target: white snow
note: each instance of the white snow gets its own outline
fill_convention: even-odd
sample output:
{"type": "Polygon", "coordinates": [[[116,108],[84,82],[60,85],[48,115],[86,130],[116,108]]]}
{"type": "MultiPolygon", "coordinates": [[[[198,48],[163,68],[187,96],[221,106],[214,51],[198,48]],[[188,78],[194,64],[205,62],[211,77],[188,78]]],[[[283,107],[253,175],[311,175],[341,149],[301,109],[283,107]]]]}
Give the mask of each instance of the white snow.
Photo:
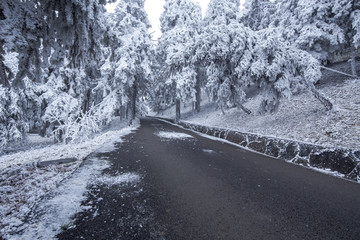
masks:
{"type": "Polygon", "coordinates": [[[160,131],[155,134],[161,138],[168,139],[180,139],[193,138],[192,136],[184,133],[176,132],[175,132],[160,131]]]}
{"type": "MultiPolygon", "coordinates": [[[[0,156],[0,169],[15,165],[55,159],[64,158],[70,158],[74,157],[80,160],[87,156],[92,152],[96,150],[100,152],[105,151],[110,151],[114,149],[113,145],[103,145],[110,141],[113,143],[118,141],[122,141],[120,137],[129,133],[135,128],[131,127],[127,127],[126,128],[124,124],[120,127],[125,127],[119,130],[112,129],[87,141],[77,144],[55,144],[41,148],[29,150],[7,155],[0,156]],[[100,145],[102,148],[98,149],[100,145]]],[[[135,126],[139,126],[139,122],[137,121],[135,126]]],[[[34,138],[39,142],[39,137],[34,138]]],[[[43,140],[47,142],[47,139],[43,140]]]]}
{"type": "MultiPolygon", "coordinates": [[[[257,109],[261,101],[261,96],[256,96],[248,100],[244,105],[254,113],[248,115],[242,111],[235,108],[227,109],[223,115],[220,109],[216,109],[216,104],[208,101],[207,97],[203,96],[201,112],[197,114],[191,110],[191,104],[187,104],[185,109],[182,108],[182,121],[203,125],[236,130],[243,132],[254,133],[260,135],[276,137],[284,139],[290,139],[328,147],[360,149],[360,93],[360,88],[359,79],[353,80],[350,79],[336,84],[323,87],[320,91],[325,95],[331,98],[335,106],[333,110],[329,111],[324,110],[323,106],[310,94],[306,93],[295,96],[290,100],[283,99],[278,111],[273,114],[267,114],[261,115],[257,113],[257,109]]],[[[170,108],[160,115],[162,117],[174,118],[175,112],[174,108],[170,108]]]]}
{"type": "Polygon", "coordinates": [[[203,149],[202,151],[206,153],[213,154],[215,153],[215,151],[210,149],[203,149]]]}
{"type": "Polygon", "coordinates": [[[101,171],[109,166],[108,162],[104,160],[93,158],[70,178],[54,191],[54,197],[42,201],[40,205],[40,212],[44,211],[45,213],[40,219],[36,219],[36,215],[31,217],[35,218],[30,224],[27,224],[21,227],[26,229],[22,234],[13,236],[8,236],[8,239],[24,239],[22,240],[31,239],[54,239],[55,235],[61,231],[61,227],[70,224],[70,219],[75,213],[80,212],[83,208],[80,204],[86,198],[85,191],[91,179],[95,179],[101,172],[101,171]]]}
{"type": "MultiPolygon", "coordinates": [[[[110,151],[114,149],[114,143],[123,141],[120,138],[140,126],[138,120],[134,126],[130,127],[124,127],[127,125],[117,123],[117,127],[111,127],[108,131],[89,140],[78,144],[57,144],[51,145],[41,148],[18,152],[18,153],[0,156],[0,235],[6,236],[10,233],[18,230],[24,219],[42,198],[52,192],[65,179],[69,178],[79,167],[83,159],[93,152],[97,152],[110,151]],[[42,168],[37,168],[36,163],[40,161],[59,159],[60,158],[76,158],[79,160],[73,163],[52,165],[42,168]]],[[[94,170],[94,174],[99,167],[104,167],[103,163],[96,163],[91,169],[90,166],[85,167],[84,173],[77,173],[77,176],[85,176],[86,171],[94,170]]],[[[81,187],[81,179],[80,182],[75,184],[81,187]]],[[[135,176],[127,176],[132,180],[135,176]]],[[[74,198],[80,200],[74,194],[74,198]]],[[[37,142],[42,141],[37,138],[37,142]]]]}
{"type": "Polygon", "coordinates": [[[8,239],[53,239],[60,232],[62,227],[66,226],[67,227],[72,226],[70,218],[80,211],[90,208],[87,206],[81,206],[81,202],[86,199],[87,186],[91,184],[99,185],[104,184],[109,186],[127,183],[132,183],[140,181],[140,176],[135,173],[126,173],[116,176],[100,175],[102,170],[106,169],[109,165],[107,161],[103,159],[94,158],[89,160],[85,166],[78,171],[67,181],[60,186],[56,191],[53,197],[42,202],[40,210],[46,212],[39,220],[35,218],[31,224],[25,225],[26,229],[22,234],[16,236],[12,236],[8,239]]]}
{"type": "Polygon", "coordinates": [[[316,171],[330,175],[340,178],[346,179],[345,178],[345,174],[340,173],[336,171],[330,170],[332,169],[324,168],[326,169],[321,168],[310,167],[312,170],[316,171]]]}
{"type": "Polygon", "coordinates": [[[123,174],[114,176],[108,175],[103,175],[96,179],[96,184],[100,185],[103,184],[109,186],[117,185],[127,183],[139,182],[140,180],[140,175],[139,175],[135,173],[125,173],[123,174]]]}

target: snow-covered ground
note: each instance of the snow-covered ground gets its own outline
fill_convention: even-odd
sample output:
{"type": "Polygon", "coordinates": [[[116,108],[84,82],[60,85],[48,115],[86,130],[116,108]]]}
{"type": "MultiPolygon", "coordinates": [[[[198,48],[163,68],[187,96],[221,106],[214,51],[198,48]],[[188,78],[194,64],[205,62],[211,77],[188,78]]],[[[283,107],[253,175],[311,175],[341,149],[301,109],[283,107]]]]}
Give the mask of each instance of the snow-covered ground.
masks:
{"type": "Polygon", "coordinates": [[[184,133],[177,132],[173,132],[159,131],[161,132],[157,132],[156,135],[163,139],[179,139],[192,138],[192,136],[184,133]]]}
{"type": "MultiPolygon", "coordinates": [[[[209,102],[205,96],[203,96],[202,107],[200,113],[195,113],[191,108],[191,104],[186,104],[185,108],[182,107],[182,120],[188,122],[204,125],[232,129],[244,132],[295,140],[331,147],[356,149],[360,149],[360,79],[348,79],[343,81],[333,82],[330,84],[322,84],[319,90],[326,96],[331,99],[334,105],[334,109],[330,111],[326,111],[323,106],[310,93],[306,93],[295,96],[290,100],[283,99],[277,113],[271,114],[259,115],[257,110],[261,101],[261,96],[255,96],[249,99],[244,105],[254,113],[248,115],[242,111],[235,108],[226,110],[224,115],[221,110],[216,108],[216,104],[209,102]]],[[[175,114],[175,108],[170,108],[157,116],[163,117],[174,118],[175,114]]]]}
{"type": "MultiPolygon", "coordinates": [[[[70,181],[78,181],[73,188],[73,184],[68,184],[68,190],[63,193],[71,195],[63,196],[57,201],[51,206],[59,212],[64,206],[58,204],[66,199],[80,203],[74,205],[79,206],[86,186],[87,177],[98,172],[107,165],[103,161],[97,161],[93,164],[85,167],[76,173],[77,178],[68,179],[79,167],[83,160],[91,153],[95,151],[101,152],[112,150],[115,142],[121,142],[121,137],[129,133],[140,125],[138,121],[133,127],[126,127],[126,122],[121,123],[117,121],[111,128],[87,141],[79,144],[51,144],[48,142],[45,147],[39,147],[18,152],[13,154],[0,156],[0,236],[9,237],[9,234],[16,232],[23,227],[24,221],[34,207],[47,195],[54,191],[63,180],[70,181]],[[51,165],[41,168],[37,167],[37,162],[58,159],[60,158],[75,158],[78,160],[72,163],[51,165]],[[73,193],[74,197],[70,197],[73,193]]],[[[118,181],[136,180],[134,176],[123,176],[118,181]]],[[[69,217],[76,212],[78,207],[74,207],[65,217],[69,217]]],[[[43,141],[48,141],[35,138],[36,142],[43,141]]],[[[34,144],[30,138],[29,147],[34,144]]],[[[60,219],[58,222],[64,221],[64,219],[60,219]]],[[[103,179],[105,183],[107,179],[103,179]]]]}

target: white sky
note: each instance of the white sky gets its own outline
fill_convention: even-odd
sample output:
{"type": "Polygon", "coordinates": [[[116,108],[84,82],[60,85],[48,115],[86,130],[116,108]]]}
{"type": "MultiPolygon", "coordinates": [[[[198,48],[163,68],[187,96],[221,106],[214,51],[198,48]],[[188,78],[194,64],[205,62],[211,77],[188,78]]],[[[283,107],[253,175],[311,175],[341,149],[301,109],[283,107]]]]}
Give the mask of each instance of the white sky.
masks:
{"type": "MultiPolygon", "coordinates": [[[[148,15],[149,20],[152,26],[153,27],[149,30],[152,35],[153,39],[159,39],[157,38],[161,35],[160,26],[160,19],[159,21],[160,16],[163,11],[163,6],[165,2],[165,0],[145,0],[145,9],[148,15]]],[[[202,13],[204,17],[207,6],[210,0],[192,0],[195,2],[199,3],[202,9],[202,13]]],[[[113,12],[115,8],[117,3],[112,3],[114,4],[110,4],[106,5],[106,7],[107,11],[112,12],[113,12]]],[[[244,0],[240,0],[241,4],[242,4],[246,1],[244,0]]]]}

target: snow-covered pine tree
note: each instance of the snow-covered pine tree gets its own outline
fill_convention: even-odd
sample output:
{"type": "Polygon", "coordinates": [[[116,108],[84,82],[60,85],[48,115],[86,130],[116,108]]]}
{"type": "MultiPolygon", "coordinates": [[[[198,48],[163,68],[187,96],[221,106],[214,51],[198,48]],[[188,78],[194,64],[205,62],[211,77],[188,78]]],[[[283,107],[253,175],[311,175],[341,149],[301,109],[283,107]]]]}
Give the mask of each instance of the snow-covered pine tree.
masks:
{"type": "Polygon", "coordinates": [[[36,8],[37,4],[31,1],[25,2],[14,0],[16,1],[0,1],[0,8],[0,84],[3,89],[7,93],[2,96],[2,105],[3,109],[0,114],[1,119],[0,123],[2,130],[2,142],[0,145],[4,146],[8,143],[24,140],[25,134],[24,134],[38,117],[38,96],[34,93],[34,89],[39,80],[40,72],[40,61],[39,54],[41,30],[42,27],[41,10],[36,8]],[[7,66],[4,62],[8,62],[12,66],[7,66]],[[14,59],[14,53],[16,53],[17,59],[14,59]]]}
{"type": "Polygon", "coordinates": [[[351,49],[351,67],[353,76],[357,76],[355,53],[355,49],[358,49],[360,46],[360,1],[356,0],[332,0],[331,2],[333,7],[331,13],[334,17],[336,26],[337,25],[344,31],[345,42],[344,46],[351,49]]]}
{"type": "Polygon", "coordinates": [[[196,39],[201,18],[201,7],[190,0],[168,0],[165,2],[164,11],[160,18],[162,34],[158,42],[157,53],[160,57],[160,61],[164,64],[163,68],[160,72],[165,76],[163,87],[165,92],[173,95],[169,98],[175,101],[176,109],[176,121],[180,121],[180,102],[189,99],[196,101],[197,69],[197,65],[194,57],[196,48],[196,39]]]}
{"type": "Polygon", "coordinates": [[[239,1],[234,0],[230,1],[211,0],[204,19],[204,23],[196,54],[198,60],[206,62],[207,76],[208,77],[206,87],[212,100],[217,102],[221,108],[235,106],[241,108],[248,114],[252,112],[243,106],[245,94],[242,88],[242,83],[235,75],[233,62],[233,58],[237,56],[236,50],[242,51],[251,46],[247,44],[246,35],[253,32],[243,30],[244,26],[238,22],[239,6],[239,1]],[[245,45],[238,46],[240,42],[245,45]],[[242,50],[238,49],[239,46],[242,50]]]}
{"type": "MultiPolygon", "coordinates": [[[[0,57],[1,61],[0,66],[1,83],[13,93],[6,95],[14,99],[7,99],[13,106],[17,106],[16,113],[16,119],[21,121],[22,128],[17,128],[23,135],[29,125],[44,124],[40,118],[45,114],[48,107],[53,108],[52,104],[58,96],[64,93],[77,101],[81,110],[78,117],[87,112],[91,104],[93,95],[91,91],[93,83],[99,76],[99,58],[102,54],[99,47],[102,36],[102,20],[101,16],[105,10],[103,6],[107,1],[101,0],[75,0],[71,1],[63,0],[58,1],[42,0],[31,1],[11,0],[0,1],[0,23],[1,27],[0,34],[0,57]],[[4,64],[4,55],[16,53],[18,58],[15,71],[4,64]],[[51,88],[55,79],[59,81],[60,88],[51,88]]],[[[11,122],[14,122],[10,116],[2,117],[5,121],[2,125],[7,125],[11,122]]],[[[57,122],[52,124],[61,124],[62,119],[57,122]]],[[[48,118],[44,116],[44,122],[48,118]]]]}
{"type": "Polygon", "coordinates": [[[259,93],[264,94],[264,100],[259,109],[261,113],[276,111],[282,97],[290,97],[294,94],[303,91],[310,90],[324,104],[327,109],[331,109],[332,104],[314,88],[313,83],[319,79],[321,75],[319,63],[311,55],[279,37],[282,32],[277,28],[266,28],[262,30],[254,31],[238,21],[234,12],[235,6],[229,7],[229,2],[211,1],[209,7],[209,12],[205,19],[206,24],[201,37],[201,48],[198,49],[197,56],[204,60],[208,64],[207,71],[208,80],[207,86],[213,100],[216,100],[221,107],[229,107],[236,106],[248,113],[251,112],[243,106],[246,96],[244,89],[250,85],[254,85],[258,86],[259,93]],[[233,16],[232,19],[227,16],[233,16]],[[215,12],[216,14],[210,15],[215,12]]]}
{"type": "Polygon", "coordinates": [[[115,10],[114,19],[112,56],[113,66],[115,70],[114,77],[114,88],[117,89],[122,99],[121,105],[125,105],[129,104],[130,116],[130,124],[135,117],[136,111],[136,105],[139,98],[146,95],[149,83],[152,77],[151,63],[152,63],[154,54],[152,41],[148,30],[150,26],[147,15],[144,9],[144,0],[120,0],[115,10]],[[117,46],[113,46],[115,42],[117,46]]]}
{"type": "Polygon", "coordinates": [[[344,43],[344,32],[335,21],[334,15],[332,12],[334,5],[334,0],[291,0],[289,1],[279,1],[277,10],[273,17],[272,26],[274,27],[281,28],[282,37],[287,41],[295,44],[299,48],[307,51],[320,61],[325,61],[331,53],[335,52],[339,47],[339,45],[344,43]]]}
{"type": "Polygon", "coordinates": [[[71,119],[75,119],[80,124],[82,116],[87,116],[96,100],[96,93],[92,92],[100,75],[100,67],[103,61],[101,43],[104,31],[104,7],[105,1],[91,0],[76,0],[68,1],[64,0],[56,1],[43,0],[41,5],[43,10],[46,21],[46,29],[42,44],[42,49],[43,63],[46,70],[43,77],[46,85],[42,88],[43,110],[44,115],[43,119],[47,122],[52,119],[59,119],[54,122],[46,123],[50,131],[54,125],[60,125],[60,127],[56,127],[56,132],[59,137],[64,133],[61,129],[67,128],[63,125],[71,119]],[[71,99],[72,103],[78,103],[77,107],[79,111],[70,111],[67,119],[63,119],[64,113],[55,118],[52,113],[59,113],[62,111],[53,111],[57,107],[62,110],[61,104],[65,101],[58,101],[57,96],[63,96],[62,92],[67,95],[66,99],[71,99]],[[58,79],[60,83],[53,85],[54,79],[58,79]]]}
{"type": "Polygon", "coordinates": [[[237,58],[234,64],[236,66],[235,71],[237,78],[242,80],[244,83],[250,85],[255,84],[260,92],[264,97],[259,109],[259,113],[271,112],[276,111],[280,105],[281,98],[291,98],[292,95],[307,91],[312,92],[317,99],[329,110],[332,108],[332,104],[328,99],[315,89],[314,83],[318,81],[321,77],[320,64],[311,54],[279,39],[272,29],[265,29],[256,32],[253,49],[244,51],[243,54],[237,54],[242,57],[237,58]]]}
{"type": "Polygon", "coordinates": [[[269,0],[246,0],[245,4],[244,9],[241,14],[241,22],[246,26],[256,31],[256,30],[260,30],[269,27],[270,23],[272,22],[272,18],[276,10],[276,6],[274,2],[269,0]]]}

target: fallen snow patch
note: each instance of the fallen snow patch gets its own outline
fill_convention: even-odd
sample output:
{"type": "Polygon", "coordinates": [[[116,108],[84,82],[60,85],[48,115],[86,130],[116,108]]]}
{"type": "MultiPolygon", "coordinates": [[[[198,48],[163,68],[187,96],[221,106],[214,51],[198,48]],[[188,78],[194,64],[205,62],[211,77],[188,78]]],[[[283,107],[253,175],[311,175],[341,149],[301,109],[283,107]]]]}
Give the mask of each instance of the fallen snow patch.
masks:
{"type": "Polygon", "coordinates": [[[96,179],[96,184],[100,185],[103,184],[109,186],[118,185],[128,183],[140,182],[140,177],[138,174],[134,173],[125,173],[123,174],[114,176],[108,175],[104,175],[96,179]]]}
{"type": "Polygon", "coordinates": [[[340,173],[336,171],[334,171],[330,169],[324,168],[326,169],[313,167],[310,166],[309,168],[315,171],[330,175],[341,178],[345,179],[345,174],[340,173]]]}
{"type": "Polygon", "coordinates": [[[193,138],[193,136],[183,133],[177,132],[171,132],[161,131],[155,134],[161,138],[170,139],[180,139],[193,138]]]}
{"type": "Polygon", "coordinates": [[[215,153],[215,151],[210,149],[202,149],[202,151],[206,153],[213,154],[215,153]]]}

